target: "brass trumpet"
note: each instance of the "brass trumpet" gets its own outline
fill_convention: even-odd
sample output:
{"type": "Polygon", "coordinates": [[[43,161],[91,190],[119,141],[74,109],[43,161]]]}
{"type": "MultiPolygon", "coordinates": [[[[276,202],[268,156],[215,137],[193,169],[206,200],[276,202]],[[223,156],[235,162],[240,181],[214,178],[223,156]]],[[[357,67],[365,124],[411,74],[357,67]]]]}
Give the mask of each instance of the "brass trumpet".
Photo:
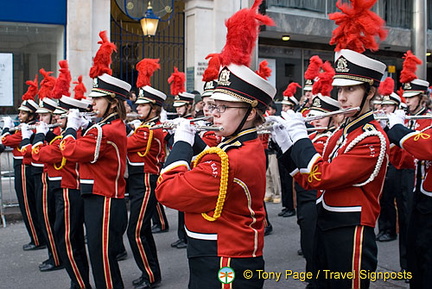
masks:
{"type": "MultiPolygon", "coordinates": [[[[47,124],[48,128],[52,128],[60,126],[62,124],[56,123],[52,124],[47,124]]],[[[17,127],[10,128],[10,130],[8,131],[12,132],[16,131],[21,130],[22,127],[21,126],[17,126],[17,127]]],[[[37,125],[30,125],[29,124],[28,129],[33,130],[37,128],[37,125]]]]}

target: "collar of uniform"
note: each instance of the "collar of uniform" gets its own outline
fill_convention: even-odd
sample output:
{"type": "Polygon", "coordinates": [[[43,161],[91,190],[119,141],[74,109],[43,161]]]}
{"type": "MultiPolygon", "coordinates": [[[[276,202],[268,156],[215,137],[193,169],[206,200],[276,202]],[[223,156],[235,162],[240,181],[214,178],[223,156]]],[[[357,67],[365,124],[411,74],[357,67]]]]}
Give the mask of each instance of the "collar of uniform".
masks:
{"type": "Polygon", "coordinates": [[[226,139],[217,146],[221,148],[222,148],[233,145],[237,143],[239,147],[243,142],[255,139],[258,137],[257,131],[255,127],[252,128],[240,131],[238,134],[227,139],[226,139]]]}
{"type": "Polygon", "coordinates": [[[155,116],[157,117],[154,117],[144,122],[145,125],[149,125],[151,126],[156,124],[159,119],[159,116],[155,116]]]}
{"type": "Polygon", "coordinates": [[[424,107],[421,109],[416,113],[412,115],[423,115],[428,114],[428,109],[425,107],[424,107]]]}
{"type": "Polygon", "coordinates": [[[110,123],[115,120],[120,118],[119,117],[119,116],[117,112],[116,112],[114,113],[113,113],[109,115],[98,123],[101,124],[106,124],[110,123]]]}
{"type": "Polygon", "coordinates": [[[369,111],[364,114],[359,116],[355,119],[348,123],[346,125],[344,128],[344,134],[347,134],[351,132],[356,129],[356,128],[361,127],[365,124],[374,120],[373,112],[371,111],[369,111]]]}

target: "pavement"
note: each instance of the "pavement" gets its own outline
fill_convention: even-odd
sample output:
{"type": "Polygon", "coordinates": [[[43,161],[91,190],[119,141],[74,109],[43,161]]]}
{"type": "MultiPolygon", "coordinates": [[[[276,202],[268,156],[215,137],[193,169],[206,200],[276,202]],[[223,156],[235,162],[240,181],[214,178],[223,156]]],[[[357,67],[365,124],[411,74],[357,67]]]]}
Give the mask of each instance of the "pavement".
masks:
{"type": "MultiPolygon", "coordinates": [[[[7,288],[32,289],[46,288],[65,289],[69,288],[70,281],[65,270],[49,272],[40,272],[37,265],[47,258],[47,250],[30,251],[24,252],[21,246],[29,242],[29,238],[25,230],[24,224],[19,217],[19,212],[17,208],[8,208],[6,210],[7,227],[0,227],[0,289],[7,288]]],[[[305,259],[297,254],[299,247],[299,230],[295,216],[286,218],[276,216],[281,210],[281,204],[267,203],[267,208],[273,229],[272,233],[265,237],[264,257],[266,264],[266,272],[282,273],[282,278],[278,281],[271,279],[265,280],[264,289],[283,288],[304,288],[308,284],[299,280],[305,272],[305,259]],[[291,270],[298,278],[285,278],[285,270],[291,270]]],[[[155,237],[162,274],[162,283],[158,288],[176,289],[187,288],[188,280],[188,267],[185,249],[170,248],[170,243],[176,240],[177,220],[177,211],[167,208],[166,211],[170,226],[170,232],[155,234],[155,237]]],[[[399,272],[398,240],[384,243],[378,242],[379,253],[378,260],[378,272],[399,272]]],[[[141,275],[134,261],[126,235],[124,239],[129,258],[119,263],[126,289],[133,288],[131,282],[141,275]]],[[[378,280],[371,283],[371,288],[408,288],[408,284],[403,281],[387,280],[389,281],[378,280]]]]}

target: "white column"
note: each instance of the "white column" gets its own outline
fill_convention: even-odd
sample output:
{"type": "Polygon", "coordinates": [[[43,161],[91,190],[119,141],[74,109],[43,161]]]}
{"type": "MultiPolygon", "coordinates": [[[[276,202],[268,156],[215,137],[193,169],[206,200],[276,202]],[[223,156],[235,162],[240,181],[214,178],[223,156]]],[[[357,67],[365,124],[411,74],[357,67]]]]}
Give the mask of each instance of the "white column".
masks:
{"type": "Polygon", "coordinates": [[[185,5],[185,15],[186,19],[185,24],[185,37],[186,41],[185,46],[185,72],[193,70],[194,88],[202,93],[203,89],[202,74],[207,67],[208,61],[204,58],[211,53],[220,53],[226,42],[226,32],[225,21],[237,11],[243,8],[249,7],[248,0],[186,0],[185,5]]]}
{"type": "MultiPolygon", "coordinates": [[[[110,34],[110,0],[67,0],[67,6],[68,16],[66,30],[67,39],[66,40],[66,58],[68,59],[73,81],[75,81],[79,75],[83,75],[84,82],[87,88],[87,94],[92,86],[92,81],[88,75],[92,62],[94,56],[100,45],[97,43],[100,39],[98,33],[103,30],[107,30],[108,37],[110,34]]],[[[73,85],[70,89],[72,93],[73,85]]]]}

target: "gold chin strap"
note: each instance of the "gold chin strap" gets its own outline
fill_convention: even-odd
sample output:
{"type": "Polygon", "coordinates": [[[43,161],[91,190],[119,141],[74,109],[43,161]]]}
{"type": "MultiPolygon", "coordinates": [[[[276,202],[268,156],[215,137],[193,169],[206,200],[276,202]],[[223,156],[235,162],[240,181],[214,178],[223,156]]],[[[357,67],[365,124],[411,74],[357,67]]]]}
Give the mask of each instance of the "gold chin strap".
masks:
{"type": "Polygon", "coordinates": [[[209,221],[216,221],[221,215],[226,197],[228,184],[229,166],[229,162],[227,153],[219,147],[212,147],[205,150],[199,154],[196,158],[193,163],[193,167],[196,167],[199,161],[204,155],[212,153],[216,154],[220,157],[221,161],[221,172],[220,187],[218,196],[213,216],[210,216],[206,213],[202,213],[203,218],[209,221]]]}
{"type": "MultiPolygon", "coordinates": [[[[149,138],[148,138],[145,152],[137,152],[137,154],[141,157],[143,157],[147,155],[150,150],[151,146],[151,145],[153,138],[154,131],[149,129],[149,138]]],[[[148,128],[152,127],[149,125],[141,125],[134,130],[136,131],[139,128],[143,127],[148,128]]]]}

